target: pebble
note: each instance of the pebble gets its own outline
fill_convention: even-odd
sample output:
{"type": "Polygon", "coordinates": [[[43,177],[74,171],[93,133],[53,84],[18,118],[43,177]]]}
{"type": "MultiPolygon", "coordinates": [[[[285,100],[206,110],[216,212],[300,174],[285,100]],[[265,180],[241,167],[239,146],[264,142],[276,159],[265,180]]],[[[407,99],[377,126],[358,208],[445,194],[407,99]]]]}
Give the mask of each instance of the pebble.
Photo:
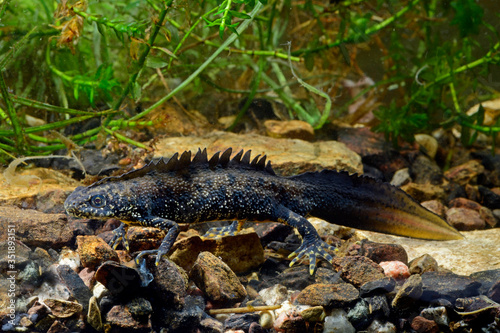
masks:
{"type": "Polygon", "coordinates": [[[386,295],[374,295],[376,296],[366,297],[363,299],[368,303],[371,314],[375,317],[389,317],[391,311],[389,305],[386,295]]]}
{"type": "Polygon", "coordinates": [[[364,300],[365,299],[360,299],[349,311],[347,315],[348,320],[352,323],[356,330],[362,330],[366,328],[370,323],[372,319],[371,309],[370,308],[369,303],[364,300]]]}
{"type": "Polygon", "coordinates": [[[447,208],[441,201],[437,200],[429,200],[421,203],[421,205],[429,210],[434,213],[444,218],[447,208]]]}
{"type": "Polygon", "coordinates": [[[79,254],[77,252],[67,248],[65,248],[61,250],[58,260],[58,264],[68,266],[72,269],[76,271],[81,267],[81,263],[79,254]]]}
{"type": "Polygon", "coordinates": [[[50,327],[46,332],[49,333],[70,333],[71,331],[62,323],[58,320],[55,320],[50,327]]]}
{"type": "Polygon", "coordinates": [[[412,176],[414,182],[418,184],[427,184],[440,185],[443,181],[443,175],[441,169],[434,160],[426,156],[421,154],[413,161],[410,167],[410,173],[412,176]]]}
{"type": "Polygon", "coordinates": [[[397,280],[405,279],[409,277],[410,273],[407,265],[400,261],[383,261],[385,262],[380,262],[379,265],[383,268],[385,276],[391,277],[397,280]]]}
{"type": "Polygon", "coordinates": [[[429,320],[436,322],[439,326],[448,327],[449,323],[449,319],[446,308],[447,307],[441,306],[437,307],[435,307],[423,309],[420,314],[423,317],[429,320]]]}
{"type": "Polygon", "coordinates": [[[221,305],[229,307],[243,300],[247,295],[246,291],[236,275],[223,261],[209,252],[201,252],[199,255],[190,272],[190,277],[195,284],[204,292],[211,302],[221,305]]]}
{"type": "Polygon", "coordinates": [[[185,271],[173,262],[165,258],[161,260],[158,266],[155,265],[155,256],[150,256],[147,258],[148,264],[148,268],[153,272],[154,278],[152,282],[148,286],[149,292],[162,300],[162,304],[166,304],[170,307],[178,307],[183,305],[185,297],[187,296],[187,291],[189,280],[185,271]]]}
{"type": "Polygon", "coordinates": [[[482,174],[483,174],[485,170],[483,165],[479,161],[475,160],[471,160],[463,164],[451,168],[444,173],[445,177],[463,186],[470,183],[475,184],[477,183],[477,177],[482,174]]]}
{"type": "Polygon", "coordinates": [[[461,207],[459,208],[451,208],[447,210],[446,214],[446,218],[447,222],[458,230],[461,231],[480,230],[484,229],[486,225],[485,222],[477,211],[470,209],[461,207]]]}
{"type": "Polygon", "coordinates": [[[332,308],[333,307],[342,307],[350,305],[359,298],[359,292],[353,285],[346,283],[339,283],[335,284],[314,284],[307,287],[299,293],[296,299],[296,303],[314,306],[320,306],[332,308]]]}
{"type": "Polygon", "coordinates": [[[360,287],[360,297],[367,297],[372,296],[378,294],[383,294],[388,293],[394,290],[396,283],[395,279],[391,277],[385,277],[380,279],[368,282],[364,284],[360,287]]]}
{"type": "Polygon", "coordinates": [[[423,286],[422,279],[420,275],[412,275],[404,282],[403,286],[399,289],[394,298],[392,302],[391,306],[396,309],[402,311],[406,310],[412,307],[416,301],[418,301],[422,295],[423,291],[423,286]]]}
{"type": "Polygon", "coordinates": [[[95,284],[96,280],[95,279],[95,271],[91,270],[87,267],[83,268],[78,274],[82,280],[89,289],[92,289],[95,284]]]}
{"type": "Polygon", "coordinates": [[[242,273],[258,267],[265,261],[264,255],[264,251],[258,236],[256,233],[246,229],[233,236],[224,236],[217,239],[208,239],[195,235],[177,241],[174,245],[175,250],[168,258],[187,271],[190,271],[200,252],[210,252],[217,257],[219,257],[236,273],[242,273]]]}
{"type": "Polygon", "coordinates": [[[419,184],[412,182],[411,183],[401,186],[401,189],[411,196],[418,202],[433,200],[446,200],[446,192],[442,186],[435,185],[427,183],[425,184],[419,184]]]}
{"type": "Polygon", "coordinates": [[[402,168],[404,169],[397,170],[394,174],[390,182],[391,185],[398,187],[405,185],[411,182],[412,180],[410,174],[409,168],[402,168]]]}
{"type": "Polygon", "coordinates": [[[390,322],[382,322],[377,319],[376,319],[372,321],[372,322],[366,329],[367,333],[397,333],[396,326],[390,322]]]}
{"type": "Polygon", "coordinates": [[[98,302],[97,298],[93,295],[90,299],[89,303],[89,307],[87,315],[87,321],[95,330],[100,331],[102,330],[103,323],[102,322],[101,313],[98,302]]]}
{"type": "Polygon", "coordinates": [[[122,265],[114,261],[107,261],[100,265],[95,274],[95,280],[100,283],[113,295],[119,295],[123,293],[135,293],[141,285],[142,282],[140,274],[136,269],[122,265]]]}
{"type": "Polygon", "coordinates": [[[315,306],[308,308],[300,312],[300,314],[304,319],[307,322],[321,322],[324,320],[325,316],[325,312],[323,307],[321,306],[315,306]]]}
{"type": "Polygon", "coordinates": [[[157,249],[160,245],[162,241],[165,236],[165,232],[157,228],[149,227],[136,226],[132,226],[127,229],[126,236],[129,243],[129,252],[143,251],[146,250],[157,249]]]}
{"type": "Polygon", "coordinates": [[[100,265],[104,262],[108,261],[112,261],[119,262],[118,256],[111,246],[98,236],[77,236],[77,251],[80,257],[81,263],[83,267],[87,267],[92,270],[94,270],[100,265]]]}
{"type": "Polygon", "coordinates": [[[294,333],[298,333],[306,331],[306,323],[304,319],[300,314],[297,308],[293,307],[287,311],[283,311],[279,314],[274,323],[273,327],[276,331],[288,333],[289,332],[294,333]]]}
{"type": "Polygon", "coordinates": [[[150,318],[145,319],[143,318],[138,319],[134,317],[127,306],[119,304],[112,307],[110,311],[106,315],[104,326],[104,330],[107,332],[127,332],[148,333],[152,331],[152,327],[150,318]]]}
{"type": "Polygon", "coordinates": [[[363,240],[358,244],[354,244],[348,249],[350,255],[358,255],[367,257],[376,263],[387,261],[399,261],[408,264],[408,256],[405,249],[401,245],[397,244],[378,243],[371,241],[363,240]]]}
{"type": "Polygon", "coordinates": [[[380,266],[367,257],[361,256],[348,256],[341,258],[335,257],[334,260],[333,265],[337,271],[341,271],[341,278],[357,287],[359,287],[365,283],[385,277],[383,270],[380,266]]]}
{"type": "Polygon", "coordinates": [[[432,159],[434,159],[436,155],[439,146],[437,141],[433,136],[426,134],[416,134],[414,137],[416,142],[420,145],[420,147],[425,153],[428,156],[432,159]]]}
{"type": "Polygon", "coordinates": [[[274,285],[274,286],[260,290],[258,294],[260,295],[265,304],[270,306],[280,304],[289,299],[288,289],[284,286],[279,284],[274,285]]]}
{"type": "Polygon", "coordinates": [[[260,315],[253,313],[249,313],[245,314],[239,314],[233,315],[228,318],[224,321],[224,330],[242,330],[248,332],[251,324],[255,322],[258,323],[260,319],[260,315]]]}
{"type": "Polygon", "coordinates": [[[303,121],[297,120],[282,121],[278,120],[265,120],[264,125],[268,136],[274,138],[282,138],[299,139],[308,141],[312,141],[314,138],[314,130],[312,126],[308,123],[303,121]]]}
{"type": "Polygon", "coordinates": [[[61,283],[68,291],[70,296],[83,306],[84,313],[86,312],[89,301],[92,295],[91,291],[88,288],[82,280],[77,273],[68,266],[64,265],[59,265],[56,267],[56,271],[61,283]]]}
{"type": "Polygon", "coordinates": [[[458,298],[470,297],[478,294],[478,290],[482,283],[475,281],[472,277],[463,276],[447,272],[426,272],[421,275],[423,288],[421,299],[423,301],[429,302],[434,300],[443,298],[453,303],[458,298]]]}
{"type": "Polygon", "coordinates": [[[356,329],[353,326],[349,321],[347,317],[347,313],[342,309],[336,308],[331,311],[329,315],[325,317],[323,333],[355,333],[356,329]]]}
{"type": "Polygon", "coordinates": [[[48,298],[42,301],[50,310],[53,315],[58,318],[67,318],[80,313],[83,311],[83,306],[77,302],[73,302],[59,299],[48,298]]]}
{"type": "Polygon", "coordinates": [[[500,304],[493,301],[483,294],[478,296],[463,298],[457,298],[455,302],[455,308],[458,313],[464,315],[474,314],[491,309],[495,309],[500,307],[500,304]]]}
{"type": "Polygon", "coordinates": [[[409,264],[409,270],[410,274],[418,274],[420,275],[426,272],[438,271],[438,264],[436,260],[431,256],[429,254],[425,254],[412,260],[409,264]]]}
{"type": "MultiPolygon", "coordinates": [[[[31,253],[31,249],[23,243],[17,240],[16,240],[14,245],[16,254],[16,263],[17,267],[24,267],[30,260],[31,253]]],[[[13,248],[8,241],[0,241],[0,272],[4,273],[9,270],[9,260],[12,258],[9,258],[8,253],[9,247],[13,248]]],[[[2,239],[8,239],[6,237],[2,239]]]]}
{"type": "Polygon", "coordinates": [[[411,324],[411,328],[417,332],[422,333],[437,333],[440,331],[438,326],[437,323],[432,320],[429,320],[421,316],[417,316],[412,320],[411,324]]]}

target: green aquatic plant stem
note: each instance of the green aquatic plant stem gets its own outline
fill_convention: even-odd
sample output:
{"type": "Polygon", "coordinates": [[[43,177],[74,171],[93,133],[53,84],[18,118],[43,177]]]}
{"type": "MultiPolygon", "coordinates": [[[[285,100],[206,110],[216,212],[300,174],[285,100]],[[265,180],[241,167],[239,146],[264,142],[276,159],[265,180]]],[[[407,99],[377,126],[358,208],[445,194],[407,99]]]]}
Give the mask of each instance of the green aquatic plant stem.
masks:
{"type": "Polygon", "coordinates": [[[26,144],[24,135],[23,130],[18,118],[12,102],[10,98],[8,90],[6,86],[2,71],[0,71],[0,91],[3,99],[6,106],[7,111],[13,130],[13,134],[15,137],[15,141],[16,147],[18,152],[24,153],[26,148],[26,144]]]}
{"type": "Polygon", "coordinates": [[[308,54],[317,52],[339,46],[342,44],[347,44],[354,43],[358,42],[360,38],[371,35],[379,31],[388,26],[408,12],[408,11],[422,0],[412,0],[411,2],[399,11],[392,16],[381,22],[373,26],[366,29],[363,33],[351,35],[344,39],[337,40],[331,43],[317,47],[313,48],[304,49],[300,49],[293,52],[292,51],[292,55],[297,56],[304,54],[308,54]]]}
{"type": "Polygon", "coordinates": [[[136,141],[133,140],[127,137],[109,129],[105,127],[103,127],[104,131],[110,135],[115,137],[119,140],[135,146],[141,148],[148,150],[149,148],[145,145],[136,141]]]}
{"type": "Polygon", "coordinates": [[[171,98],[180,91],[187,87],[189,83],[197,77],[219,54],[225,50],[225,48],[235,41],[238,36],[246,29],[253,20],[255,16],[260,10],[262,8],[262,4],[258,1],[250,14],[249,15],[251,18],[244,21],[238,26],[237,30],[237,34],[234,33],[230,35],[220,47],[194,72],[185,80],[168,94],[155,103],[147,109],[140,113],[130,118],[130,120],[136,120],[142,118],[148,114],[156,108],[164,103],[171,98]]]}
{"type": "MultiPolygon", "coordinates": [[[[162,9],[157,20],[154,25],[149,39],[145,46],[145,48],[141,54],[137,62],[136,69],[135,73],[131,75],[127,84],[122,94],[119,98],[114,105],[113,109],[118,111],[123,102],[135,84],[140,72],[144,66],[147,56],[148,56],[152,46],[153,46],[157,36],[164,21],[170,5],[172,1],[169,1],[169,4],[166,4],[164,9],[162,9]]],[[[111,121],[111,117],[108,117],[102,126],[106,127],[109,123],[111,121]]]]}
{"type": "Polygon", "coordinates": [[[119,32],[130,34],[134,34],[139,35],[143,31],[133,26],[127,25],[122,23],[109,21],[106,17],[102,16],[95,16],[85,12],[74,6],[72,9],[74,13],[83,18],[89,22],[95,22],[101,24],[119,32]]]}

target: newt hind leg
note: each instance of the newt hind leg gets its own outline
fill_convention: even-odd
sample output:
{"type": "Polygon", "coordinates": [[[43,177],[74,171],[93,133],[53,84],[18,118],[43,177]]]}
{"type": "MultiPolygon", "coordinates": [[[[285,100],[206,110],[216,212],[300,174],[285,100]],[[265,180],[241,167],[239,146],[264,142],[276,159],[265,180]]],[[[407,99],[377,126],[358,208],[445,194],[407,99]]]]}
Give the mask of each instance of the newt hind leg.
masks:
{"type": "Polygon", "coordinates": [[[290,263],[290,267],[298,261],[306,257],[309,257],[309,270],[311,275],[313,275],[316,269],[316,259],[318,256],[323,258],[333,264],[333,257],[328,251],[336,252],[337,251],[336,247],[329,245],[321,239],[316,230],[307,219],[283,206],[280,206],[275,212],[275,220],[279,222],[296,228],[302,237],[302,243],[299,248],[290,254],[289,258],[295,257],[290,263]]]}

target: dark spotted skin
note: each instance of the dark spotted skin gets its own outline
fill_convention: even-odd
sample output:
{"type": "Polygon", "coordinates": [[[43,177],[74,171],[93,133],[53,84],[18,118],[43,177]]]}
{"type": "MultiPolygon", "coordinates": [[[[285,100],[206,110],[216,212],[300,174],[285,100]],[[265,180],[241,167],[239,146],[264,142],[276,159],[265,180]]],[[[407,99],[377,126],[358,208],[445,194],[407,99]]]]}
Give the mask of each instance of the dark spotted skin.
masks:
{"type": "Polygon", "coordinates": [[[106,179],[88,187],[79,187],[66,199],[65,208],[69,214],[81,217],[115,217],[130,225],[152,226],[169,231],[158,250],[144,252],[139,255],[157,253],[157,263],[170,249],[179,232],[178,223],[196,223],[225,220],[250,221],[277,221],[297,228],[303,239],[303,244],[291,255],[296,255],[291,264],[304,257],[309,256],[311,273],[315,271],[317,255],[331,261],[333,257],[326,251],[335,249],[322,241],[306,216],[317,216],[330,222],[359,228],[422,238],[439,239],[456,239],[462,236],[440,218],[421,206],[395,187],[363,177],[350,176],[345,172],[326,171],[319,173],[308,173],[292,177],[280,177],[274,174],[269,164],[265,167],[265,157],[251,161],[249,152],[242,157],[242,151],[230,160],[230,150],[208,161],[205,150],[198,152],[191,163],[191,156],[186,157],[184,152],[179,161],[175,155],[169,162],[162,161],[121,177],[106,179]]]}

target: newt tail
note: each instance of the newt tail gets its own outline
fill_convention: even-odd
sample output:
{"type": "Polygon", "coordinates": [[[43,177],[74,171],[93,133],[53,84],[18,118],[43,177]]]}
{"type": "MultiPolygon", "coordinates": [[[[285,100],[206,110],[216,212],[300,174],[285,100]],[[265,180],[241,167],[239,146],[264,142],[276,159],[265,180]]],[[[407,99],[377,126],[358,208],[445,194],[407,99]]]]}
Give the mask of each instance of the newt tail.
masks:
{"type": "MultiPolygon", "coordinates": [[[[364,177],[328,170],[289,177],[277,177],[265,156],[250,159],[250,151],[240,151],[231,158],[232,152],[231,147],[221,154],[217,153],[208,159],[206,149],[198,151],[191,160],[191,152],[175,154],[168,160],[162,159],[118,177],[105,178],[87,187],[79,187],[65,200],[65,209],[69,214],[80,217],[114,217],[128,224],[156,227],[168,231],[158,250],[142,251],[136,259],[148,254],[156,254],[156,264],[169,251],[179,232],[178,223],[196,223],[225,220],[246,221],[276,221],[295,227],[303,238],[301,246],[294,253],[295,257],[291,264],[304,257],[309,257],[311,275],[315,271],[317,255],[332,262],[330,252],[335,249],[323,241],[306,217],[316,216],[329,222],[355,228],[411,237],[438,240],[461,239],[461,235],[440,217],[426,209],[401,190],[388,184],[364,177]]],[[[216,234],[234,233],[238,223],[220,230],[216,234]]],[[[115,240],[125,239],[123,224],[117,231],[115,240]]]]}

